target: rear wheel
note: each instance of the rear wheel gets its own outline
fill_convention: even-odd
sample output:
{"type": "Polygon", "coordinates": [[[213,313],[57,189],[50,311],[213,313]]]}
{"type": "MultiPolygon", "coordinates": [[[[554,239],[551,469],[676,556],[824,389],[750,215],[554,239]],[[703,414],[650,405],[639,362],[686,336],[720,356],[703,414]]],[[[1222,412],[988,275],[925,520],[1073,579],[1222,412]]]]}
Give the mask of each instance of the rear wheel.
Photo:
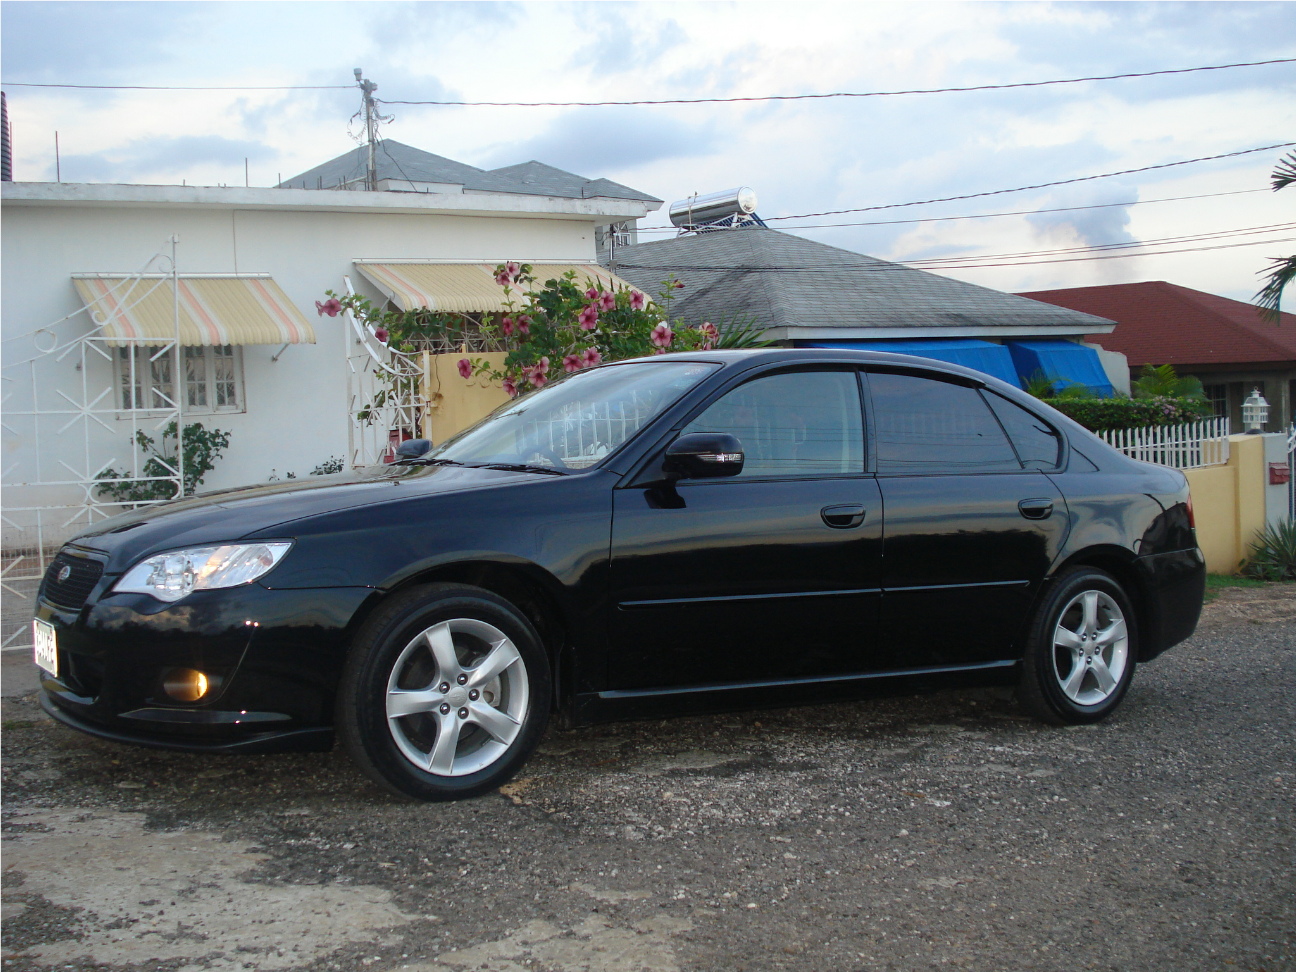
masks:
{"type": "Polygon", "coordinates": [[[542,643],[529,621],[508,602],[484,590],[460,585],[437,584],[409,590],[382,607],[365,625],[350,650],[339,693],[338,728],[347,751],[368,776],[391,791],[425,801],[469,798],[498,787],[518,771],[538,742],[547,721],[550,703],[550,673],[542,643]]]}
{"type": "Polygon", "coordinates": [[[1025,708],[1043,721],[1058,725],[1091,723],[1102,720],[1121,703],[1131,681],[1135,667],[1137,635],[1131,604],[1117,581],[1105,572],[1091,568],[1078,568],[1058,578],[1033,619],[1024,657],[1019,696],[1025,708]]]}

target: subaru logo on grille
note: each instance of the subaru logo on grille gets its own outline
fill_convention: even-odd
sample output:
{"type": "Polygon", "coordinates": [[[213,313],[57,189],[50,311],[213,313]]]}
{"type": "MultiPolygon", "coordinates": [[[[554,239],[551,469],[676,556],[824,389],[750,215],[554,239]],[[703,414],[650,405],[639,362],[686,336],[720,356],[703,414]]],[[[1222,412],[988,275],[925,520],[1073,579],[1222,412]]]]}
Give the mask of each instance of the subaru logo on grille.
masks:
{"type": "Polygon", "coordinates": [[[70,566],[65,565],[61,567],[56,576],[57,581],[60,583],[67,581],[73,571],[70,566]]]}

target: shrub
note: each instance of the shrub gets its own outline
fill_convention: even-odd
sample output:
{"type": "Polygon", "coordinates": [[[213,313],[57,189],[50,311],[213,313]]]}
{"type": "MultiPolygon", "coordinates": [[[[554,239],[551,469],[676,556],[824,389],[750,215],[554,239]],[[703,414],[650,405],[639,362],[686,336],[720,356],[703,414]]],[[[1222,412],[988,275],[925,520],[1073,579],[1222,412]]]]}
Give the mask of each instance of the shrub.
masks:
{"type": "Polygon", "coordinates": [[[1210,403],[1202,400],[1159,396],[1147,398],[1049,398],[1048,403],[1091,431],[1101,432],[1132,428],[1172,425],[1199,420],[1212,415],[1210,403]]]}
{"type": "MultiPolygon", "coordinates": [[[[108,467],[95,478],[101,481],[97,488],[100,493],[118,502],[138,503],[176,498],[175,484],[166,478],[176,475],[176,451],[177,423],[173,420],[162,429],[159,442],[142,431],[135,432],[136,443],[147,458],[141,470],[142,475],[150,479],[127,479],[128,474],[108,467]]],[[[183,428],[183,495],[192,495],[229,445],[230,433],[217,429],[208,430],[200,423],[188,423],[183,428]]]]}
{"type": "Polygon", "coordinates": [[[1275,526],[1269,526],[1259,533],[1251,548],[1250,555],[1242,570],[1244,576],[1271,581],[1296,580],[1296,521],[1282,520],[1275,526]]]}

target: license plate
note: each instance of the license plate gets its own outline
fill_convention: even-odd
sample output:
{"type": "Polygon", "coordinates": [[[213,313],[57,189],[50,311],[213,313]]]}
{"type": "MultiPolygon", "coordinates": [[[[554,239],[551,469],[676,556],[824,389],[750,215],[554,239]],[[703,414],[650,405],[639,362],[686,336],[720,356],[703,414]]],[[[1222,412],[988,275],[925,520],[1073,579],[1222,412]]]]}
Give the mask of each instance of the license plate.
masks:
{"type": "Polygon", "coordinates": [[[34,660],[37,666],[50,673],[53,677],[58,677],[58,660],[56,630],[53,626],[39,619],[33,619],[34,660]]]}

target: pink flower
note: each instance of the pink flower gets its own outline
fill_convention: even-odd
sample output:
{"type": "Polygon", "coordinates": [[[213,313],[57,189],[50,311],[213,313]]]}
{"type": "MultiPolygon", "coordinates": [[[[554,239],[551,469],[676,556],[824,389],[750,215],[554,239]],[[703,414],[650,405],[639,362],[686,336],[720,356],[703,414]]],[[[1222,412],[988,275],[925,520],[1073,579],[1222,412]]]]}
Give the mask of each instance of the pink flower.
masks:
{"type": "Polygon", "coordinates": [[[495,280],[498,285],[503,286],[507,286],[513,281],[505,270],[502,270],[495,275],[495,280]]]}
{"type": "Polygon", "coordinates": [[[543,356],[535,367],[536,372],[542,375],[547,374],[550,367],[550,360],[548,356],[543,356]]]}
{"type": "Polygon", "coordinates": [[[584,367],[592,367],[601,363],[602,359],[600,352],[592,346],[585,349],[581,356],[584,367]]]}
{"type": "Polygon", "coordinates": [[[589,330],[593,330],[597,326],[598,318],[598,311],[596,307],[592,305],[587,305],[581,312],[578,319],[582,329],[589,330]]]}
{"type": "Polygon", "coordinates": [[[497,268],[495,279],[498,285],[505,286],[515,282],[520,273],[520,265],[516,262],[510,261],[497,268]]]}
{"type": "Polygon", "coordinates": [[[606,291],[601,291],[598,296],[598,306],[600,310],[607,311],[615,309],[615,303],[616,299],[614,294],[606,291]]]}
{"type": "Polygon", "coordinates": [[[631,292],[630,301],[630,307],[634,310],[643,310],[647,303],[647,298],[645,294],[636,290],[631,292]]]}
{"type": "Polygon", "coordinates": [[[505,270],[511,280],[516,280],[520,273],[521,268],[518,262],[510,261],[505,264],[505,270]]]}
{"type": "Polygon", "coordinates": [[[666,323],[662,322],[655,327],[651,333],[650,338],[653,345],[659,348],[666,349],[671,343],[674,336],[672,331],[666,323]]]}
{"type": "Polygon", "coordinates": [[[534,387],[538,388],[542,387],[547,383],[547,379],[544,374],[533,373],[530,379],[534,387]]]}
{"type": "Polygon", "coordinates": [[[461,376],[466,379],[470,378],[473,370],[471,361],[466,358],[461,358],[458,362],[458,369],[461,376]]]}
{"type": "Polygon", "coordinates": [[[316,301],[317,312],[320,316],[327,315],[331,317],[335,317],[342,311],[342,306],[339,300],[335,298],[331,298],[323,302],[316,301]]]}
{"type": "Polygon", "coordinates": [[[653,353],[657,355],[667,354],[667,349],[663,347],[656,349],[653,353]]]}
{"type": "Polygon", "coordinates": [[[683,289],[685,286],[683,282],[676,280],[672,285],[674,289],[683,289]]]}
{"type": "Polygon", "coordinates": [[[514,329],[514,319],[505,315],[501,322],[501,330],[504,336],[512,336],[514,329]]]}
{"type": "Polygon", "coordinates": [[[697,328],[705,337],[703,345],[703,350],[710,350],[714,348],[719,339],[719,334],[718,329],[712,322],[705,322],[697,328]]]}
{"type": "Polygon", "coordinates": [[[574,354],[564,356],[563,363],[565,372],[570,373],[580,370],[584,366],[581,357],[574,354]]]}
{"type": "Polygon", "coordinates": [[[510,398],[516,398],[519,392],[516,380],[510,377],[503,380],[502,385],[503,389],[510,398]]]}
{"type": "Polygon", "coordinates": [[[390,336],[388,329],[381,327],[376,328],[374,332],[375,338],[381,343],[386,344],[390,336]]]}
{"type": "Polygon", "coordinates": [[[527,315],[520,315],[517,319],[517,325],[519,333],[523,335],[528,335],[532,321],[531,317],[527,315]]]}
{"type": "Polygon", "coordinates": [[[599,288],[591,287],[584,292],[584,296],[591,301],[597,300],[600,295],[599,288]]]}

